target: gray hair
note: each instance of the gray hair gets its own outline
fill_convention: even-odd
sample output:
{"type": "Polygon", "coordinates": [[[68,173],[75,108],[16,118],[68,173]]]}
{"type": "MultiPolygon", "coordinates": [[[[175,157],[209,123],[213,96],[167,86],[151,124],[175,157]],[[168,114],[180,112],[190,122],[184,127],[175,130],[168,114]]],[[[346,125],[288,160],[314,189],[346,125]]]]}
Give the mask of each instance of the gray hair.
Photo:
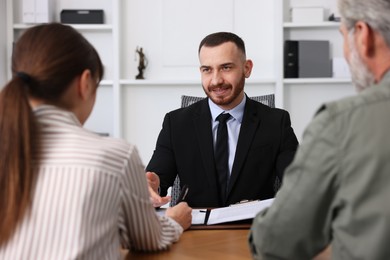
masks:
{"type": "Polygon", "coordinates": [[[390,47],[390,0],[338,0],[338,7],[341,13],[342,21],[346,27],[348,31],[351,31],[357,21],[362,21],[366,23],[374,30],[381,34],[385,40],[388,47],[390,47]]]}

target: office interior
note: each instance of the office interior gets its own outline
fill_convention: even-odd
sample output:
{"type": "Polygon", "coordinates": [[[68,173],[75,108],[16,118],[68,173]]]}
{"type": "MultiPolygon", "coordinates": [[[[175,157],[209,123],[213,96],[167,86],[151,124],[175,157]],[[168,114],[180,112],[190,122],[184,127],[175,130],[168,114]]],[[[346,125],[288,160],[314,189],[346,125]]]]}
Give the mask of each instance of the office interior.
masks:
{"type": "MultiPolygon", "coordinates": [[[[81,0],[44,0],[52,2],[51,13],[52,21],[60,21],[60,11],[66,9],[100,9],[104,11],[104,24],[96,25],[74,25],[97,49],[103,60],[106,72],[105,77],[98,90],[98,98],[93,112],[85,127],[97,132],[124,139],[137,145],[143,162],[147,163],[152,155],[165,113],[180,107],[181,95],[205,96],[201,86],[197,52],[199,43],[205,35],[219,31],[231,31],[242,37],[246,44],[248,58],[253,59],[254,67],[251,77],[247,81],[245,89],[248,96],[275,94],[276,107],[286,109],[290,114],[293,128],[300,141],[305,128],[322,103],[356,94],[348,77],[304,78],[285,79],[283,73],[284,66],[283,51],[285,40],[328,40],[330,45],[330,59],[342,59],[342,38],[338,29],[338,24],[327,21],[328,16],[333,13],[337,14],[336,0],[180,0],[81,0]],[[323,22],[309,22],[305,25],[296,24],[290,19],[293,7],[323,7],[323,22]],[[136,80],[138,62],[137,47],[142,47],[147,59],[147,65],[144,71],[145,80],[136,80]]],[[[12,43],[30,24],[23,23],[22,14],[24,0],[1,0],[0,5],[0,72],[0,85],[3,86],[11,76],[10,69],[10,56],[12,52],[12,43]]]]}

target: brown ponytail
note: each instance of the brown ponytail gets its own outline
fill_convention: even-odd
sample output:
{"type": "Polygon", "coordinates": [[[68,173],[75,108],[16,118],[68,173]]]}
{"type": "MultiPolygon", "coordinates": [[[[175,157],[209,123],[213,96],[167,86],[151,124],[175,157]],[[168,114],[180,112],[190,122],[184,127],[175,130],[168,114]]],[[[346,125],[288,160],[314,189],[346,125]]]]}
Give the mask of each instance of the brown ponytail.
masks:
{"type": "Polygon", "coordinates": [[[9,82],[4,88],[0,94],[0,136],[1,140],[0,145],[0,209],[0,245],[4,243],[11,235],[20,220],[25,214],[31,202],[30,194],[32,193],[33,183],[36,177],[32,169],[33,155],[36,154],[36,145],[38,136],[34,132],[36,129],[34,117],[30,108],[27,97],[26,92],[23,88],[26,88],[25,83],[22,79],[16,77],[9,82]]]}

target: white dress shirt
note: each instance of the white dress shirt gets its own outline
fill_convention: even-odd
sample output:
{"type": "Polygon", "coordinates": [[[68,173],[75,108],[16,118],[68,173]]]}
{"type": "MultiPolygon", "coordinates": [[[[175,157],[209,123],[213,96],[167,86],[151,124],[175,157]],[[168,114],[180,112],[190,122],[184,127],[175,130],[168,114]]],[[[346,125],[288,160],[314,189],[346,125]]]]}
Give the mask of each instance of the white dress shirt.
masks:
{"type": "Polygon", "coordinates": [[[54,107],[45,105],[38,108],[34,112],[41,128],[41,160],[36,166],[38,176],[30,213],[26,215],[7,244],[0,247],[0,259],[121,259],[119,247],[149,251],[165,249],[179,238],[183,230],[177,222],[164,216],[157,216],[150,200],[144,168],[135,146],[118,139],[99,136],[83,128],[74,114],[54,107]]]}

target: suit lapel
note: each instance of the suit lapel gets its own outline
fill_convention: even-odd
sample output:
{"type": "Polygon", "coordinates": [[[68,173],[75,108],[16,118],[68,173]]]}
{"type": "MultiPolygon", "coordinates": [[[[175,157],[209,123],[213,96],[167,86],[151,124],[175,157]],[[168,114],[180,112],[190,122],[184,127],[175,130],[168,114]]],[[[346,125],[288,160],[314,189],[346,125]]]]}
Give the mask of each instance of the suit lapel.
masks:
{"type": "Polygon", "coordinates": [[[244,114],[243,120],[241,126],[233,165],[230,179],[228,187],[228,196],[238,177],[241,172],[242,167],[247,155],[256,131],[259,126],[261,120],[260,118],[260,114],[258,111],[254,102],[257,102],[247,98],[244,114]]]}
{"type": "Polygon", "coordinates": [[[206,99],[199,101],[200,105],[194,114],[193,123],[194,121],[194,127],[200,147],[202,162],[204,164],[204,168],[206,172],[207,177],[211,187],[216,187],[218,186],[216,178],[214,159],[213,143],[212,134],[211,127],[212,129],[211,122],[211,113],[208,104],[208,99],[206,99]]]}

